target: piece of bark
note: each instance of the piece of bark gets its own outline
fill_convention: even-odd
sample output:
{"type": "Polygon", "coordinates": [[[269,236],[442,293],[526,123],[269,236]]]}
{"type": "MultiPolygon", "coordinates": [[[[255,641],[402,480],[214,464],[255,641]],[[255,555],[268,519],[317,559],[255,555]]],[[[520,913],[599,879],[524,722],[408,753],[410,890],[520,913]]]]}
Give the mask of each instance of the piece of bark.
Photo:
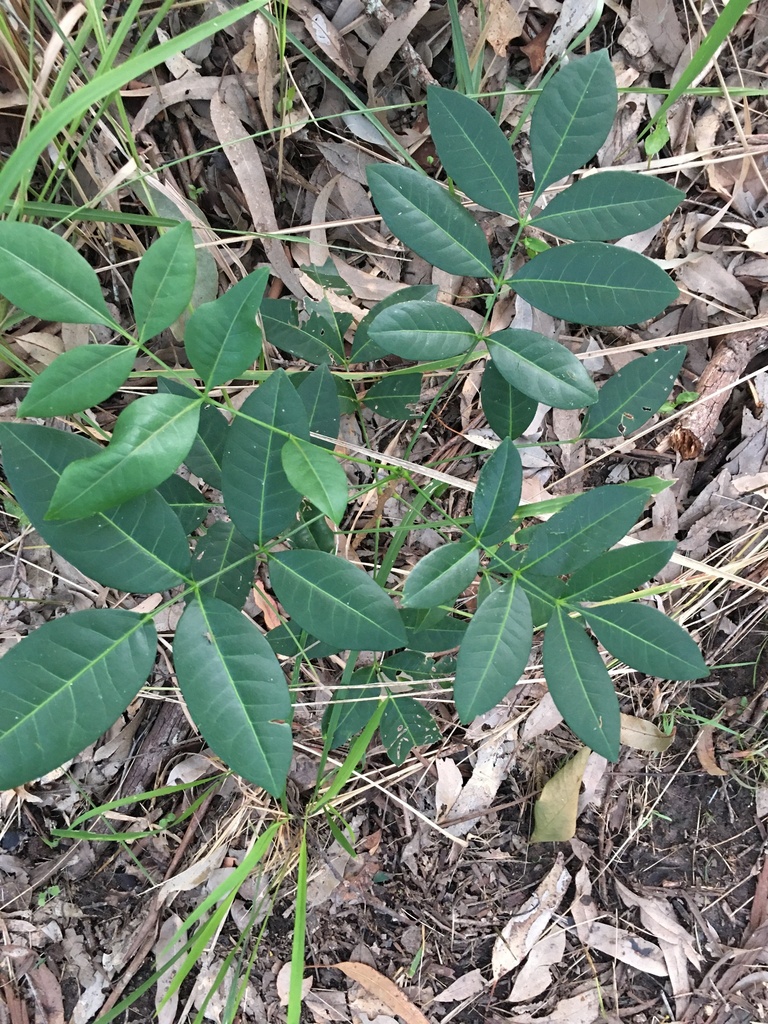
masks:
{"type": "Polygon", "coordinates": [[[680,416],[674,428],[662,447],[671,447],[685,460],[696,459],[707,452],[714,444],[721,413],[737,380],[741,377],[750,361],[757,355],[768,348],[768,328],[752,328],[726,336],[719,343],[698,382],[699,400],[680,416]]]}

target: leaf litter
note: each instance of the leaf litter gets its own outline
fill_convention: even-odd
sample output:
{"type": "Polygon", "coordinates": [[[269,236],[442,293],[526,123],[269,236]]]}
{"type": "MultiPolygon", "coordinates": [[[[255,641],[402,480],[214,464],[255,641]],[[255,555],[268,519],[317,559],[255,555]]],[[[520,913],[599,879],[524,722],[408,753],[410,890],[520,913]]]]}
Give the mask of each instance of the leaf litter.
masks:
{"type": "MultiPolygon", "coordinates": [[[[762,786],[760,625],[764,607],[765,374],[756,363],[765,349],[765,246],[761,239],[768,148],[742,107],[713,96],[681,103],[668,119],[671,141],[659,169],[689,190],[689,204],[662,231],[623,241],[660,259],[685,289],[660,334],[651,326],[567,336],[551,317],[532,328],[562,339],[579,357],[623,362],[649,346],[688,343],[690,353],[675,387],[701,396],[627,441],[568,445],[575,423],[542,409],[527,439],[541,443],[539,463],[531,455],[524,487],[572,493],[611,464],[636,474],[672,470],[674,510],[640,526],[679,536],[692,564],[678,568],[678,590],[662,605],[698,625],[715,661],[754,660],[756,670],[723,670],[721,683],[695,687],[632,677],[621,680],[623,756],[613,768],[573,749],[533,665],[502,711],[472,731],[451,729],[442,747],[395,778],[375,759],[366,772],[379,787],[355,830],[363,844],[384,824],[391,838],[380,868],[358,879],[359,900],[345,903],[329,926],[320,896],[310,921],[311,943],[322,951],[309,1007],[315,1020],[370,1019],[339,996],[331,968],[344,964],[365,978],[403,1019],[442,1018],[449,991],[465,1004],[463,1020],[506,999],[518,1005],[511,1020],[595,1020],[600,987],[610,1012],[643,1019],[639,1003],[663,1013],[659,984],[681,1020],[713,1005],[712,1021],[726,1020],[729,1007],[761,999],[761,982],[749,964],[765,947],[765,922],[756,910],[766,897],[760,835],[751,817],[762,786]],[[590,874],[566,845],[557,855],[537,844],[571,839],[573,849],[590,853],[590,874]],[[423,939],[383,913],[381,904],[425,927],[423,939]],[[469,841],[463,848],[429,829],[434,820],[469,841]],[[497,974],[493,953],[504,934],[503,950],[516,962],[497,974]],[[403,1003],[391,988],[394,978],[410,986],[403,1003]],[[589,971],[574,959],[584,946],[592,952],[589,971]],[[727,587],[710,587],[716,568],[727,587]]],[[[341,116],[348,99],[303,56],[290,58],[294,110],[277,110],[274,91],[282,73],[272,36],[257,18],[225,40],[241,72],[232,76],[221,52],[187,54],[164,81],[133,83],[133,132],[159,165],[183,153],[189,158],[146,179],[191,221],[229,281],[253,260],[252,239],[219,247],[219,228],[228,224],[286,238],[260,237],[257,255],[296,298],[322,298],[360,319],[370,304],[405,283],[436,283],[459,309],[473,302],[473,282],[451,279],[414,259],[404,264],[360,193],[371,146],[401,145],[428,161],[429,139],[424,119],[383,113],[384,134],[360,113],[341,116]],[[328,252],[350,292],[326,292],[302,269],[328,252]],[[216,160],[196,157],[210,143],[224,146],[216,160]],[[278,139],[250,135],[279,125],[278,139]],[[202,188],[199,208],[186,197],[202,188]]],[[[271,812],[258,795],[230,782],[200,816],[218,835],[206,849],[197,831],[172,822],[107,859],[103,843],[71,840],[53,852],[41,841],[52,819],[63,827],[82,809],[79,792],[61,772],[42,785],[4,797],[1,897],[10,916],[5,952],[32,957],[3,998],[20,1020],[24,998],[36,1001],[50,1021],[86,1019],[105,1005],[152,951],[153,929],[195,909],[216,872],[242,860],[246,824],[271,812]],[[94,929],[107,954],[87,972],[80,923],[94,929]],[[142,916],[148,942],[126,942],[125,927],[142,916]],[[154,900],[142,886],[143,870],[163,886],[154,900]],[[73,901],[49,887],[55,878],[71,886],[73,901]],[[65,974],[77,978],[75,995],[60,983],[65,974]]],[[[443,80],[451,43],[444,10],[425,4],[398,11],[379,3],[306,3],[290,2],[290,30],[351,86],[363,80],[378,106],[419,101],[429,80],[443,80]]],[[[537,9],[491,3],[484,28],[475,3],[461,8],[468,49],[485,54],[483,90],[504,92],[499,123],[510,129],[523,104],[506,85],[510,72],[527,82],[544,53],[560,52],[592,7],[547,0],[537,9]]],[[[78,786],[107,801],[128,764],[141,765],[121,792],[147,791],[170,764],[199,756],[182,712],[157,726],[157,702],[134,702],[125,721],[68,767],[78,786]]],[[[5,515],[4,533],[12,542],[2,566],[4,588],[17,599],[4,603],[1,642],[9,646],[43,617],[46,601],[85,608],[111,599],[64,565],[53,567],[40,540],[5,515]]],[[[619,83],[643,88],[659,75],[669,85],[690,46],[682,9],[664,0],[639,0],[630,10],[607,4],[620,29],[610,50],[619,83]]],[[[485,427],[476,394],[468,387],[459,416],[449,405],[439,411],[447,431],[421,448],[422,459],[451,456],[451,476],[471,489],[478,466],[473,430],[485,427]]],[[[278,1005],[291,942],[274,927],[244,1019],[262,1019],[278,1005]]],[[[640,95],[628,95],[598,163],[646,166],[636,131],[652,109],[640,95]]],[[[54,330],[19,332],[10,343],[26,362],[43,364],[66,343],[54,330]]],[[[738,69],[720,64],[733,85],[755,72],[762,11],[754,28],[746,21],[735,41],[738,69]]],[[[110,819],[137,831],[185,808],[183,799],[164,796],[148,811],[110,819]]],[[[397,458],[405,453],[402,439],[373,417],[370,440],[397,458]]],[[[201,969],[192,1004],[200,1007],[223,960],[213,956],[201,969]]],[[[487,215],[485,232],[503,248],[509,224],[487,215]]],[[[330,659],[310,683],[320,691],[343,666],[330,659]]],[[[299,703],[296,722],[311,731],[312,706],[299,703]]],[[[263,588],[250,613],[268,615],[270,597],[263,588]]],[[[519,301],[508,317],[543,316],[519,301]]],[[[208,1019],[220,1019],[222,1003],[205,1010],[208,1019]]],[[[234,908],[224,934],[238,933],[234,908]]],[[[158,674],[156,696],[169,680],[158,674]]]]}

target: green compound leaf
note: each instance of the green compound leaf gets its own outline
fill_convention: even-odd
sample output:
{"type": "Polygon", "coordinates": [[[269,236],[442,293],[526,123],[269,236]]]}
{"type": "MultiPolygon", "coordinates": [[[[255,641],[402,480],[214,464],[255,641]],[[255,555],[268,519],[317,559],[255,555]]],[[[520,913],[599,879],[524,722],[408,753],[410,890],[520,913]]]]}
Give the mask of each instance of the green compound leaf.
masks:
{"type": "Polygon", "coordinates": [[[675,209],[685,197],[685,193],[656,178],[625,171],[611,171],[589,175],[578,180],[549,201],[543,212],[533,218],[531,225],[560,237],[577,241],[605,241],[648,229],[662,220],[675,209]]]}
{"type": "Polygon", "coordinates": [[[372,341],[369,334],[369,330],[377,316],[387,308],[393,305],[418,300],[435,301],[438,294],[438,286],[430,285],[419,285],[401,288],[375,305],[359,323],[356,330],[352,348],[351,362],[366,362],[381,358],[387,354],[380,350],[372,341]]]}
{"type": "Polygon", "coordinates": [[[450,273],[473,277],[493,276],[492,259],[483,231],[471,215],[437,182],[410,168],[374,165],[367,168],[368,183],[375,204],[389,228],[404,244],[433,265],[450,273]]]}
{"type": "Polygon", "coordinates": [[[142,342],[153,337],[172,325],[186,309],[192,297],[197,270],[197,262],[191,226],[188,221],[184,221],[162,235],[150,246],[137,267],[132,286],[132,300],[139,338],[142,342]]]}
{"type": "Polygon", "coordinates": [[[329,744],[331,750],[345,744],[365,728],[378,706],[381,687],[374,679],[376,672],[375,665],[353,672],[348,686],[341,687],[334,691],[331,701],[326,708],[322,720],[323,736],[330,737],[329,744]]]}
{"type": "Polygon", "coordinates": [[[132,346],[119,347],[111,345],[83,345],[62,353],[34,380],[18,411],[18,415],[36,417],[66,416],[89,408],[102,402],[115,392],[126,380],[132,368],[137,350],[132,346]]]}
{"type": "Polygon", "coordinates": [[[45,623],[14,646],[0,660],[0,789],[9,789],[34,780],[72,758],[111,727],[142,686],[151,671],[155,656],[156,634],[153,626],[131,612],[111,609],[81,611],[45,623]]]}
{"type": "Polygon", "coordinates": [[[454,542],[446,544],[433,550],[419,561],[409,574],[403,590],[402,607],[407,608],[431,608],[439,605],[450,604],[472,583],[479,569],[479,550],[467,543],[454,542]]]}
{"type": "Polygon", "coordinates": [[[330,552],[336,552],[336,535],[333,529],[329,526],[323,513],[309,502],[305,500],[300,508],[297,526],[290,531],[290,538],[292,547],[297,548],[330,552]]]}
{"type": "Polygon", "coordinates": [[[419,403],[421,395],[422,374],[417,372],[404,374],[389,373],[367,390],[364,400],[365,405],[380,416],[387,419],[407,420],[416,418],[418,414],[414,407],[419,403]]]}
{"type": "Polygon", "coordinates": [[[222,486],[221,468],[228,437],[229,423],[220,409],[209,405],[204,405],[201,410],[197,435],[186,457],[185,462],[191,472],[204,480],[212,487],[220,490],[222,486]]]}
{"type": "Polygon", "coordinates": [[[46,518],[52,519],[75,520],[111,508],[153,488],[169,477],[184,460],[194,440],[197,430],[200,408],[199,402],[173,395],[156,394],[136,399],[118,416],[110,444],[92,457],[74,462],[66,467],[56,488],[46,518]]]}
{"type": "Polygon", "coordinates": [[[179,585],[189,570],[190,558],[186,534],[170,507],[156,491],[150,491],[114,509],[75,522],[51,522],[44,518],[65,466],[100,450],[96,444],[81,436],[33,424],[0,424],[0,442],[5,472],[16,499],[35,528],[49,545],[88,577],[104,585],[127,592],[150,593],[162,591],[179,585]]]}
{"type": "Polygon", "coordinates": [[[393,354],[409,360],[439,360],[465,353],[479,340],[466,319],[455,309],[440,303],[421,300],[394,305],[382,311],[372,323],[369,329],[369,337],[379,349],[388,354],[393,354]]]}
{"type": "Polygon", "coordinates": [[[636,544],[606,552],[573,573],[566,585],[562,595],[570,605],[577,601],[600,601],[626,595],[652,578],[666,565],[676,549],[676,543],[660,541],[636,544]]]}
{"type": "MultiPolygon", "coordinates": [[[[335,439],[339,431],[341,410],[339,396],[334,377],[326,365],[322,364],[305,376],[297,386],[297,391],[305,407],[310,430],[335,439]]],[[[331,442],[318,441],[314,444],[332,450],[334,446],[331,442]]]]}
{"type": "Polygon", "coordinates": [[[269,275],[269,269],[264,267],[250,274],[214,301],[198,307],[188,321],[185,333],[185,347],[192,366],[202,378],[209,389],[227,382],[239,376],[257,359],[261,351],[262,334],[256,320],[269,275]]]}
{"type": "Polygon", "coordinates": [[[578,409],[597,401],[597,389],[580,361],[562,345],[533,331],[508,329],[489,335],[487,342],[495,368],[508,383],[531,398],[562,409],[578,409]]]}
{"type": "Polygon", "coordinates": [[[203,521],[211,510],[212,506],[194,486],[177,474],[173,474],[159,485],[154,493],[160,494],[167,503],[180,522],[186,536],[190,535],[203,521]]]}
{"type": "Polygon", "coordinates": [[[279,370],[273,373],[245,402],[232,424],[222,466],[222,486],[224,501],[233,521],[248,539],[257,543],[265,543],[295,523],[300,500],[299,494],[292,486],[284,470],[281,453],[288,434],[307,439],[309,431],[305,409],[285,371],[279,370]]]}
{"type": "Polygon", "coordinates": [[[572,59],[545,86],[534,108],[530,129],[530,143],[536,189],[533,198],[534,202],[547,186],[580,168],[595,155],[608,136],[616,114],[618,97],[615,77],[607,51],[601,50],[582,58],[572,59]]]}
{"type": "Polygon", "coordinates": [[[647,501],[647,494],[626,485],[609,485],[596,488],[575,498],[563,509],[547,521],[537,525],[531,541],[523,556],[522,568],[527,571],[533,569],[536,574],[559,575],[572,573],[612,546],[628,533],[637,520],[647,501]]]}
{"type": "Polygon", "coordinates": [[[316,315],[299,325],[295,301],[284,299],[266,299],[262,301],[260,313],[266,339],[271,344],[283,351],[315,364],[329,363],[332,359],[332,354],[320,338],[319,331],[328,326],[321,317],[316,315]]]}
{"type": "Polygon", "coordinates": [[[255,553],[252,543],[245,538],[230,521],[217,521],[210,526],[205,534],[198,542],[192,562],[192,577],[200,584],[200,594],[220,600],[238,609],[242,609],[253,582],[255,553]]]}
{"type": "Polygon", "coordinates": [[[536,412],[538,404],[537,400],[524,394],[505,380],[492,361],[487,362],[484,369],[481,387],[481,402],[483,411],[490,426],[500,438],[509,437],[513,439],[520,437],[530,425],[536,412]]]}
{"type": "Polygon", "coordinates": [[[0,224],[0,294],[24,312],[44,320],[116,326],[106,307],[97,275],[81,254],[57,234],[34,224],[5,221],[0,224]]]}
{"type": "Polygon", "coordinates": [[[508,141],[490,113],[478,103],[458,92],[429,85],[427,92],[428,115],[432,138],[446,172],[467,196],[483,207],[506,215],[516,220],[519,215],[518,205],[519,191],[517,165],[508,141]]]}
{"type": "Polygon", "coordinates": [[[217,755],[238,774],[278,797],[283,793],[292,755],[291,717],[292,711],[289,690],[281,668],[267,641],[252,622],[228,603],[205,596],[188,605],[177,627],[173,652],[178,681],[191,715],[206,741],[217,755]]]}
{"type": "Polygon", "coordinates": [[[450,650],[459,647],[468,627],[468,620],[456,618],[447,614],[441,608],[423,609],[405,609],[400,612],[406,628],[408,650],[412,652],[434,653],[450,650]]]}
{"type": "Polygon", "coordinates": [[[404,626],[396,608],[384,591],[364,571],[327,552],[300,550],[279,553],[270,558],[270,576],[275,594],[295,623],[311,635],[343,649],[385,651],[405,646],[406,639],[404,626]]]}
{"type": "Polygon", "coordinates": [[[544,634],[543,651],[544,674],[554,703],[575,735],[593,750],[612,761],[619,757],[620,715],[618,700],[609,674],[595,645],[578,622],[572,619],[558,606],[550,619],[544,634]]]}
{"type": "MultiPolygon", "coordinates": [[[[200,477],[213,487],[221,491],[221,465],[228,437],[229,423],[220,408],[216,405],[204,404],[201,409],[197,435],[184,462],[193,474],[200,477]]],[[[198,398],[198,391],[172,378],[160,377],[158,383],[158,392],[180,395],[189,399],[198,398]]]]}
{"type": "Polygon", "coordinates": [[[480,472],[473,502],[472,515],[478,539],[488,546],[506,540],[511,531],[510,522],[519,504],[522,487],[523,471],[520,456],[513,442],[507,437],[488,459],[480,472]]]}
{"type": "Polygon", "coordinates": [[[524,671],[530,654],[533,637],[533,627],[528,599],[516,580],[512,579],[486,597],[473,617],[458,654],[454,690],[455,705],[461,721],[466,723],[496,706],[514,686],[524,671]]]}
{"type": "Polygon", "coordinates": [[[299,495],[306,497],[338,526],[346,511],[348,496],[348,480],[345,472],[333,454],[326,449],[307,441],[292,436],[283,446],[281,454],[283,468],[289,481],[299,495]]]}
{"type": "Polygon", "coordinates": [[[564,582],[557,576],[540,576],[530,573],[519,576],[519,582],[525,591],[529,601],[534,628],[539,629],[546,625],[551,617],[562,594],[565,586],[564,582]]]}
{"type": "Polygon", "coordinates": [[[630,250],[600,242],[575,242],[571,244],[548,249],[523,266],[509,282],[520,296],[532,305],[551,315],[574,323],[604,326],[634,324],[654,317],[678,296],[678,289],[664,271],[649,259],[630,250]]]}
{"type": "Polygon", "coordinates": [[[633,668],[650,675],[667,679],[692,680],[707,677],[709,672],[698,647],[685,630],[672,620],[657,610],[646,605],[631,603],[580,609],[598,639],[614,656],[633,668]]]}
{"type": "Polygon", "coordinates": [[[391,697],[387,700],[379,725],[380,736],[391,761],[398,766],[403,764],[413,748],[439,741],[440,731],[428,710],[413,697],[391,697]]]}
{"type": "Polygon", "coordinates": [[[684,344],[657,351],[635,359],[607,380],[600,390],[597,402],[588,410],[582,425],[582,436],[592,438],[611,438],[630,434],[644,425],[659,408],[671,392],[687,351],[684,344]]]}

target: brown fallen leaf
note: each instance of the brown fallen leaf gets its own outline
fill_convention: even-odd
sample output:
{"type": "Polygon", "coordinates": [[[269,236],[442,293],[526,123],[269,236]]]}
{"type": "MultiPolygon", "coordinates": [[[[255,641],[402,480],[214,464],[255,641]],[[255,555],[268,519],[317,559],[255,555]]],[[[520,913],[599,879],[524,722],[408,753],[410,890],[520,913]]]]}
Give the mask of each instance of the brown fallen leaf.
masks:
{"type": "Polygon", "coordinates": [[[535,943],[516,979],[508,998],[508,1003],[529,1002],[549,989],[553,979],[549,967],[561,962],[565,951],[566,933],[563,928],[553,927],[535,943]]]}
{"type": "Polygon", "coordinates": [[[372,48],[364,66],[363,74],[368,90],[369,101],[373,104],[375,98],[373,82],[377,75],[390,66],[395,55],[406,43],[411,32],[430,9],[430,0],[416,0],[413,4],[408,8],[387,27],[381,37],[372,48]]]}
{"type": "Polygon", "coordinates": [[[579,794],[586,764],[591,752],[588,747],[582,747],[573,758],[564,765],[545,785],[534,808],[535,828],[530,842],[553,842],[566,841],[575,835],[579,794]]]}
{"type": "Polygon", "coordinates": [[[642,937],[598,920],[602,915],[591,895],[592,885],[587,868],[583,866],[576,875],[576,895],[570,909],[579,939],[587,947],[602,952],[639,970],[658,977],[668,977],[668,970],[661,950],[658,945],[642,937]]]}
{"type": "Polygon", "coordinates": [[[288,0],[288,7],[301,18],[307,30],[318,47],[354,82],[357,78],[357,71],[352,62],[346,42],[341,34],[319,9],[305,0],[288,0]]]}
{"type": "Polygon", "coordinates": [[[287,258],[282,242],[272,236],[279,233],[271,192],[261,159],[261,154],[246,128],[234,112],[217,93],[211,99],[210,115],[214,129],[241,188],[256,231],[264,233],[261,243],[267,255],[272,271],[295,296],[303,298],[306,294],[296,270],[287,258]]]}
{"type": "Polygon", "coordinates": [[[431,1024],[420,1010],[410,1001],[404,993],[395,983],[375,969],[364,963],[347,961],[329,965],[342,971],[347,977],[357,982],[388,1006],[394,1013],[403,1018],[407,1024],[431,1024]]]}
{"type": "Polygon", "coordinates": [[[559,853],[553,866],[517,914],[509,920],[496,940],[492,954],[492,974],[494,983],[501,977],[518,966],[532,950],[547,928],[571,881],[571,875],[565,867],[563,854],[559,853]]]}
{"type": "Polygon", "coordinates": [[[638,750],[660,753],[666,751],[673,742],[675,737],[675,730],[669,734],[665,734],[649,721],[622,714],[620,717],[621,723],[620,739],[621,743],[638,750]]]}
{"type": "Polygon", "coordinates": [[[714,730],[713,726],[704,726],[699,733],[696,742],[696,755],[701,765],[710,776],[727,776],[729,773],[718,765],[715,755],[714,748],[714,730]]]}

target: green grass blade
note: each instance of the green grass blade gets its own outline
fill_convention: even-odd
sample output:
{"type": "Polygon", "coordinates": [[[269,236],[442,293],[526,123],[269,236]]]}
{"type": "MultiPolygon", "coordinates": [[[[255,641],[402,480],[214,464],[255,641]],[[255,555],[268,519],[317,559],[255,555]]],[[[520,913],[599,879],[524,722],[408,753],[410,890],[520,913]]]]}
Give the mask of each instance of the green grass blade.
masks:
{"type": "Polygon", "coordinates": [[[715,56],[727,37],[750,6],[751,0],[731,0],[724,7],[710,30],[702,41],[682,74],[672,87],[659,109],[640,134],[641,138],[650,134],[663,120],[669,110],[704,71],[708,64],[715,56]]]}
{"type": "Polygon", "coordinates": [[[0,172],[0,208],[6,204],[29,178],[40,156],[49,144],[72,120],[81,116],[92,105],[99,102],[169,58],[222,30],[261,8],[267,0],[248,0],[225,14],[199,24],[169,41],[125,62],[92,80],[48,110],[37,124],[11,154],[0,172]]]}

